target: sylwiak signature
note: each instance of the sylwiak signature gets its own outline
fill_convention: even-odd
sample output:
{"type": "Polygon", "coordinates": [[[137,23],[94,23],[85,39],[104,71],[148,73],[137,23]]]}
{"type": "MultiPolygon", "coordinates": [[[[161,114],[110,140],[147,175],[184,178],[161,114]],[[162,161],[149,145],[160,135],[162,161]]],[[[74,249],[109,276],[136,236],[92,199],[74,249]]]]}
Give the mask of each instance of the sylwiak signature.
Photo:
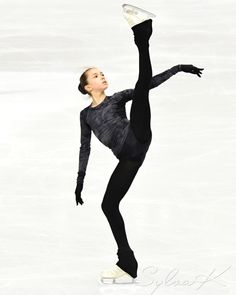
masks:
{"type": "MultiPolygon", "coordinates": [[[[150,295],[154,294],[155,291],[162,286],[170,287],[183,286],[188,286],[198,285],[196,289],[197,290],[198,290],[208,283],[212,282],[225,286],[224,284],[218,282],[217,279],[218,278],[224,274],[222,273],[224,273],[232,267],[228,266],[223,272],[216,274],[215,275],[216,269],[214,269],[207,275],[201,274],[197,275],[191,280],[189,280],[185,279],[181,281],[181,280],[177,278],[178,272],[179,274],[179,269],[175,268],[170,271],[163,280],[159,280],[154,278],[149,278],[151,279],[147,282],[140,282],[139,285],[145,286],[149,286],[153,284],[155,285],[155,286],[150,295]]],[[[143,269],[142,274],[146,273],[151,270],[151,275],[155,274],[159,271],[158,267],[152,266],[150,266],[143,269]]]]}

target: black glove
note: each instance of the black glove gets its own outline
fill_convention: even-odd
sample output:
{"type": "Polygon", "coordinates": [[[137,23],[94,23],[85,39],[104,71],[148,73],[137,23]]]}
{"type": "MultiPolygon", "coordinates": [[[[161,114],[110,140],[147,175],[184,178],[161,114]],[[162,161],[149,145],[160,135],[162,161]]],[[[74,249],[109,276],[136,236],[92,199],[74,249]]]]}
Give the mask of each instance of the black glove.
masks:
{"type": "Polygon", "coordinates": [[[203,68],[198,68],[190,64],[191,65],[186,65],[180,64],[179,67],[180,71],[186,72],[188,73],[197,74],[200,78],[202,73],[201,71],[205,69],[203,68]]]}
{"type": "Polygon", "coordinates": [[[83,187],[85,172],[78,172],[77,183],[75,191],[76,201],[76,203],[77,207],[79,202],[82,205],[84,203],[81,197],[81,194],[83,187]]]}
{"type": "Polygon", "coordinates": [[[75,193],[76,197],[76,203],[77,207],[79,202],[81,205],[84,203],[81,197],[81,192],[83,188],[83,183],[78,183],[76,187],[75,193]]]}

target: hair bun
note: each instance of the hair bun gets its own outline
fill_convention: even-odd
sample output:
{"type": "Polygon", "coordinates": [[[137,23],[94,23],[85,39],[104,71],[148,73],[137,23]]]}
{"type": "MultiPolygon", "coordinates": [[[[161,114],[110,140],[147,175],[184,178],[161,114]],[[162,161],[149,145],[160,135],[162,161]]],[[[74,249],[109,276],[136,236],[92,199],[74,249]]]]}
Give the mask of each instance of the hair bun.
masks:
{"type": "Polygon", "coordinates": [[[87,94],[87,93],[83,87],[82,88],[81,84],[79,84],[78,88],[81,93],[83,94],[87,94]]]}

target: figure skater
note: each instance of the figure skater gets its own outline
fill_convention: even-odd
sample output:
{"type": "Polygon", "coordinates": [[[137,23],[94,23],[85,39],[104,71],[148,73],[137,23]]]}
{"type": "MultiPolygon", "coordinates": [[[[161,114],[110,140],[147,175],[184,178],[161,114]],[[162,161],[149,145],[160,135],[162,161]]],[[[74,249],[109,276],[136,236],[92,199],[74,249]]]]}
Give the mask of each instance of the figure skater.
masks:
{"type": "Polygon", "coordinates": [[[110,148],[119,161],[111,176],[107,186],[101,207],[108,221],[118,247],[117,255],[118,259],[114,269],[101,272],[101,279],[110,278],[115,283],[117,278],[125,277],[130,278],[132,283],[137,276],[138,264],[133,251],[128,242],[123,218],[119,210],[119,203],[127,192],[144,160],[152,139],[152,134],[150,122],[151,116],[149,101],[149,90],[158,86],[175,74],[180,71],[197,74],[200,78],[203,70],[192,65],[177,65],[153,77],[149,51],[149,40],[152,33],[152,19],[155,15],[140,8],[126,4],[122,4],[123,14],[133,32],[134,38],[134,42],[138,48],[139,58],[139,75],[134,89],[127,89],[108,96],[103,91],[108,88],[108,82],[103,73],[96,67],[88,68],[80,77],[79,91],[84,94],[89,94],[92,99],[92,103],[80,112],[81,136],[81,142],[79,158],[79,167],[75,192],[77,205],[84,203],[81,197],[86,170],[90,152],[91,130],[106,147],[110,148]],[[130,121],[127,119],[125,105],[129,100],[133,100],[130,111],[130,121]]]}

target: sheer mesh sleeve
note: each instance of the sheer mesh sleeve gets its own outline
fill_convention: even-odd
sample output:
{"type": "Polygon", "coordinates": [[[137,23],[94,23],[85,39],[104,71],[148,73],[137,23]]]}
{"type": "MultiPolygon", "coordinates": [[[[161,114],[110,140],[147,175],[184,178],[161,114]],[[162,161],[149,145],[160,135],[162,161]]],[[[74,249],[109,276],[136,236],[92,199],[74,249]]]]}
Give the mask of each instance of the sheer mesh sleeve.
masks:
{"type": "MultiPolygon", "coordinates": [[[[171,68],[166,70],[161,73],[157,74],[158,75],[153,76],[150,84],[149,89],[152,89],[158,86],[180,71],[180,69],[179,65],[176,65],[171,68]]],[[[114,101],[119,102],[123,102],[125,103],[133,99],[133,94],[134,90],[133,88],[129,88],[115,93],[114,100],[114,101]]]]}
{"type": "Polygon", "coordinates": [[[167,80],[178,72],[180,71],[180,69],[179,65],[176,65],[169,69],[152,77],[151,83],[149,87],[150,89],[154,88],[158,86],[167,80]]]}
{"type": "Polygon", "coordinates": [[[84,116],[84,112],[82,110],[80,113],[80,117],[81,135],[81,141],[79,157],[79,175],[85,176],[84,175],[86,174],[86,170],[90,153],[91,149],[91,129],[89,125],[88,125],[84,116]]]}

